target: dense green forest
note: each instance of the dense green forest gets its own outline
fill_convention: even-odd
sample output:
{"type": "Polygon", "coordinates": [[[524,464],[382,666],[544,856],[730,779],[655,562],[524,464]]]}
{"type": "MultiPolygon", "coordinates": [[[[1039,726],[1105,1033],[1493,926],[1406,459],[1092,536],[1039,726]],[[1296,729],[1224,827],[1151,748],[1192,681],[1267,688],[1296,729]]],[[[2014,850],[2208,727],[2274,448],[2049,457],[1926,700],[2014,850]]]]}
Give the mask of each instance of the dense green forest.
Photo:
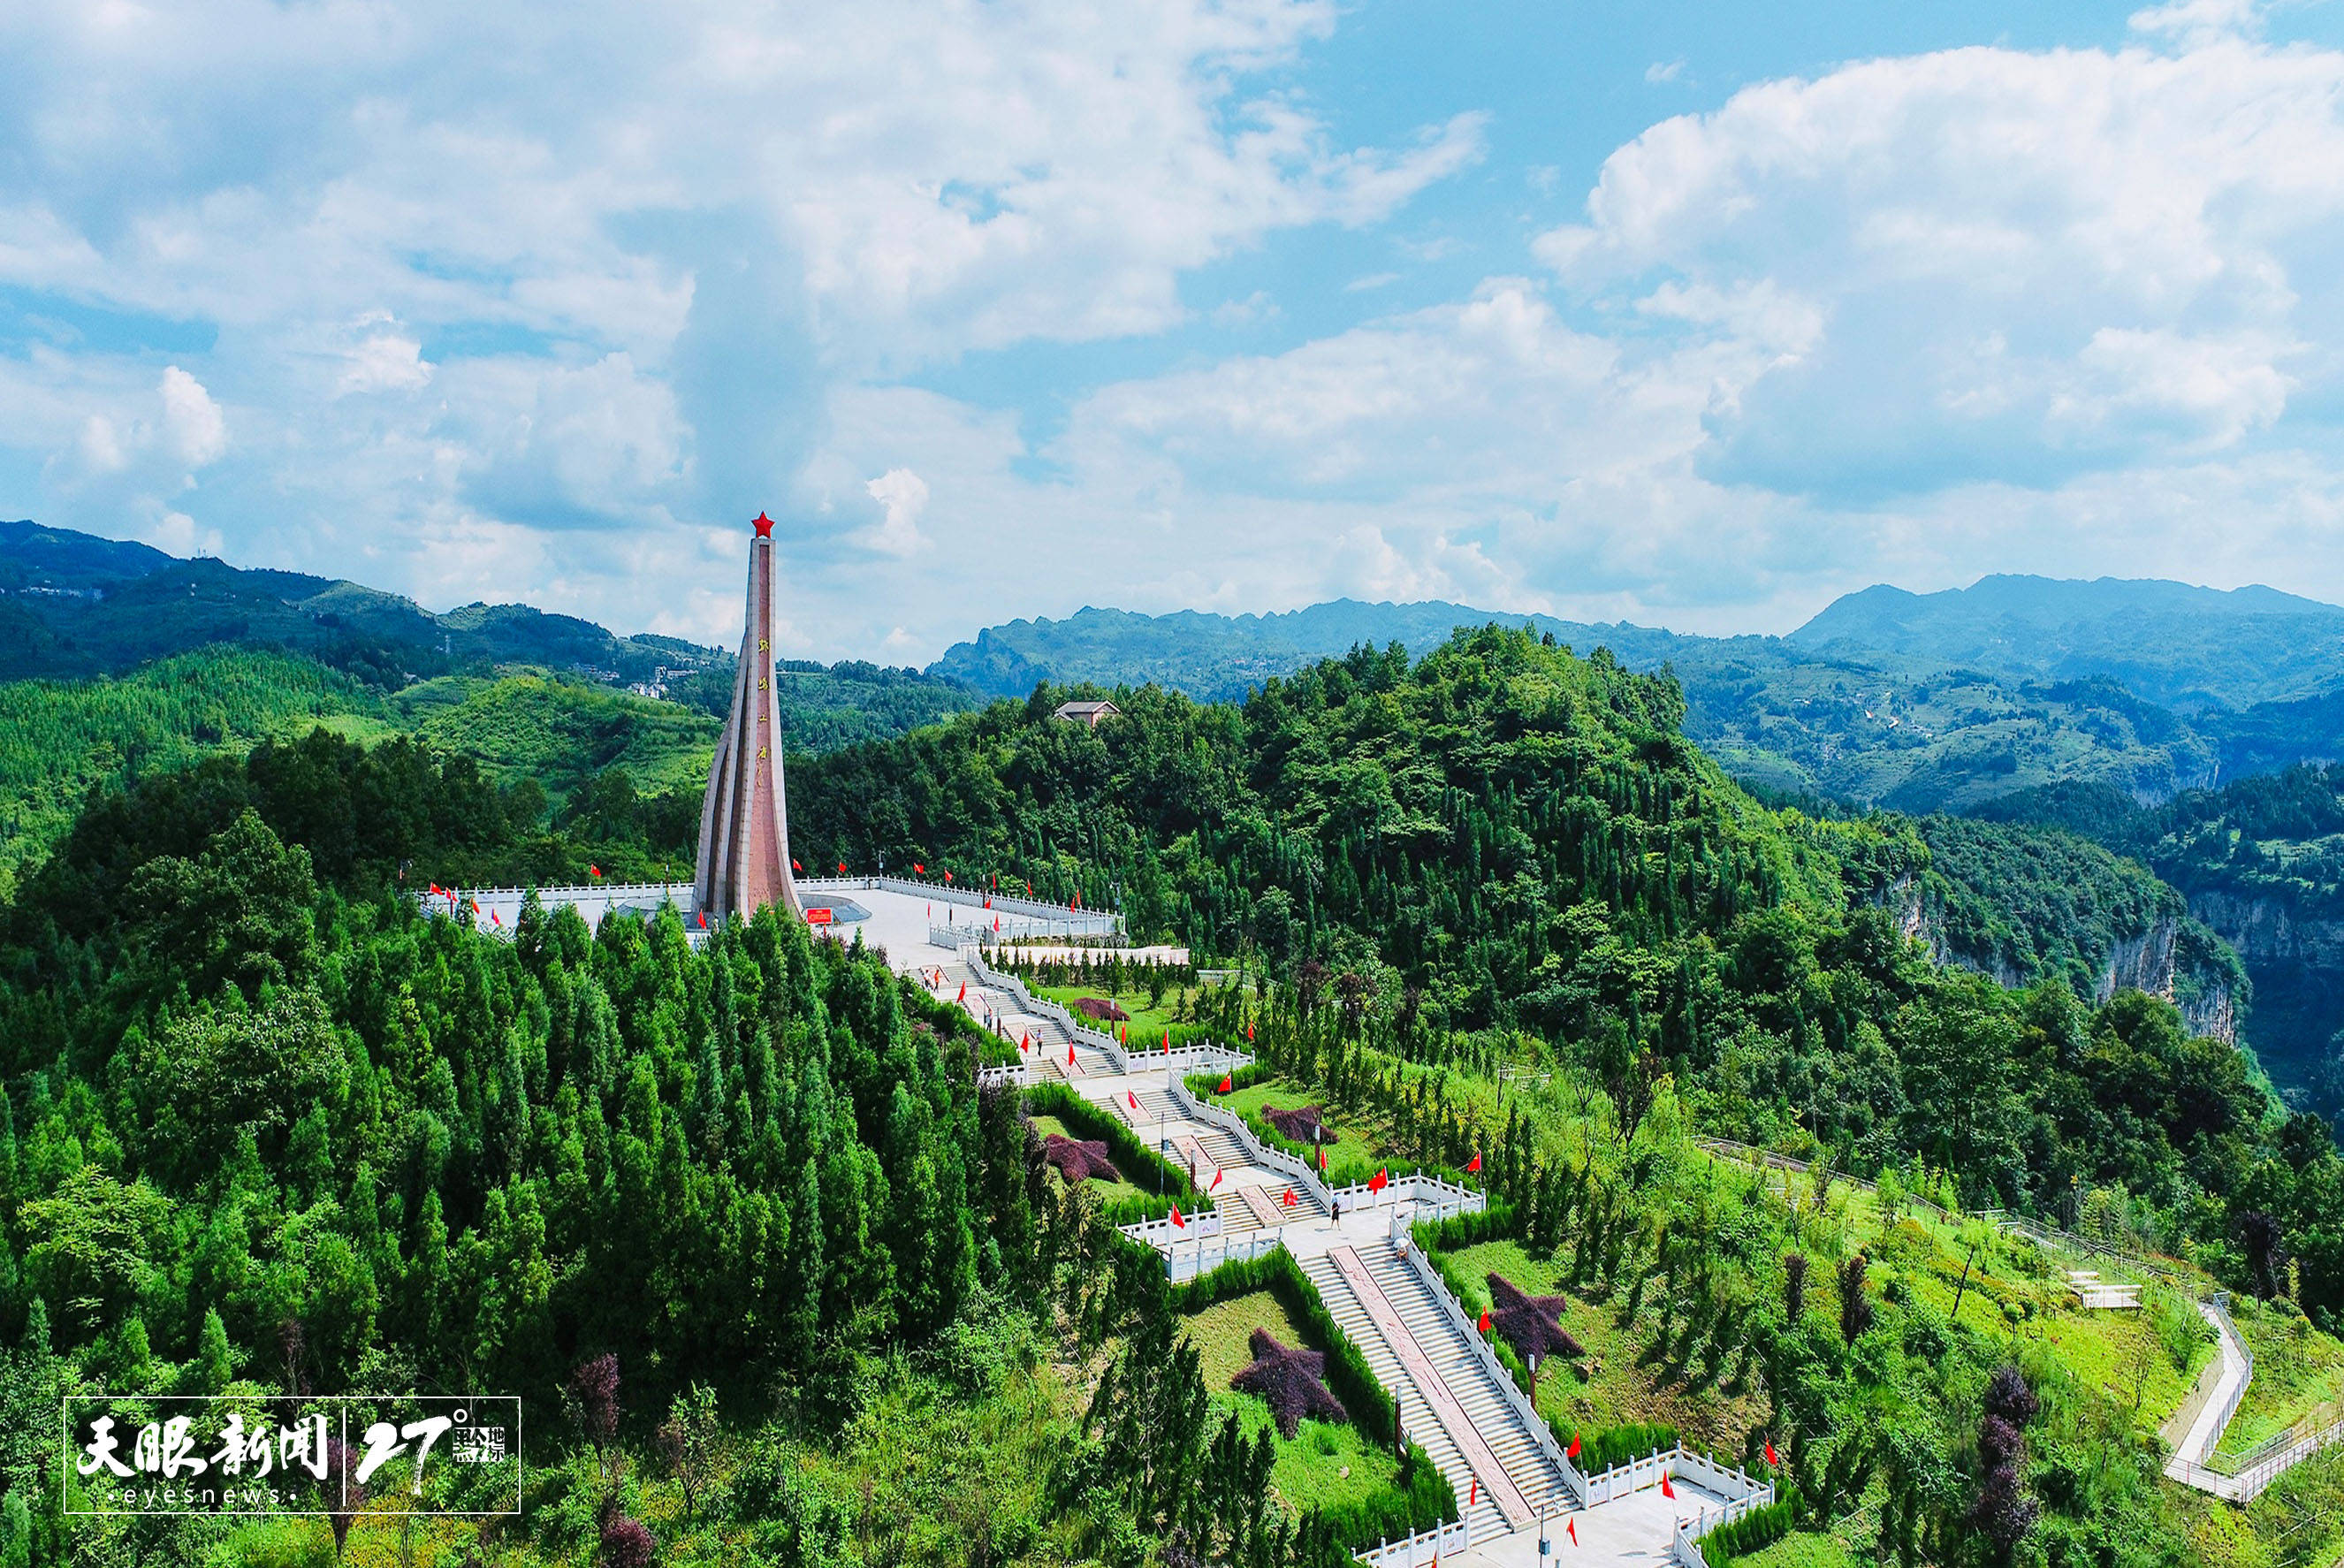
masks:
{"type": "Polygon", "coordinates": [[[510,942],[422,916],[399,884],[543,875],[542,793],[396,739],[368,750],[325,733],[154,776],[95,803],[0,917],[0,1559],[15,1563],[296,1562],[334,1539],[283,1522],[68,1517],[50,1443],[60,1394],[86,1385],[128,1392],[295,1394],[387,1387],[515,1391],[541,1423],[522,1517],[496,1546],[563,1561],[648,1562],[647,1499],[685,1499],[680,1519],[657,1514],[676,1561],[1100,1560],[1136,1565],[1166,1533],[1251,1563],[1332,1565],[1346,1556],[1328,1522],[1264,1515],[1258,1473],[1268,1451],[1224,1424],[1163,1422],[1162,1401],[1203,1411],[1193,1361],[1150,1351],[1082,1407],[1044,1364],[1115,1344],[1166,1347],[1174,1325],[1161,1265],[1046,1173],[1015,1091],[977,1093],[975,1061],[1007,1049],[866,956],[765,914],[694,950],[673,914],[590,930],[571,912],[527,912],[510,942]]]}
{"type": "MultiPolygon", "coordinates": [[[[765,916],[693,950],[678,922],[527,916],[510,940],[423,918],[400,885],[561,879],[689,843],[692,824],[613,766],[582,775],[558,806],[530,753],[490,767],[403,734],[367,743],[323,730],[134,778],[98,795],[0,911],[0,1387],[6,1431],[41,1434],[66,1388],[273,1393],[395,1387],[511,1389],[541,1413],[522,1515],[462,1539],[520,1562],[1157,1562],[1331,1567],[1372,1519],[1269,1507],[1272,1439],[1211,1404],[1159,1264],[1045,1168],[1015,1094],[975,1091],[975,1062],[1005,1049],[866,956],[765,916]]],[[[791,782],[803,852],[866,865],[876,849],[1106,903],[1252,971],[1247,987],[1188,998],[1344,1117],[1374,1117],[1389,1154],[1456,1169],[1470,1150],[1502,1204],[1465,1242],[1513,1246],[1652,1340],[1652,1382],[1733,1412],[1733,1448],[1773,1431],[1816,1522],[1871,1496],[1918,1561],[2002,1564],[2021,1543],[2057,1563],[2183,1561],[2195,1504],[2161,1487],[2120,1406],[2046,1352],[2012,1348],[2021,1296],[2004,1289],[1994,1327],[1945,1310],[1910,1238],[1877,1237],[1878,1282],[1791,1284],[1786,1254],[1848,1242],[1830,1221],[1724,1184],[1685,1139],[1699,1128],[1829,1154],[1844,1168],[2054,1215],[2073,1180],[2129,1234],[2334,1323],[2344,1299],[2344,1169],[2317,1122],[2284,1118],[2232,1052],[2137,991],[2093,1007],[2074,989],[2098,934],[2121,929],[2123,877],[2020,992],[1931,963],[1896,930],[1895,891],[1946,875],[1922,824],[1822,818],[1760,804],[1683,740],[1674,683],[1490,629],[1409,660],[1365,649],[1219,708],[1141,689],[1097,732],[1049,719],[1058,691],[801,764],[791,782]],[[1997,1473],[1973,1442],[1982,1406],[2026,1412],[2027,1505],[1980,1514],[1997,1473]],[[1496,1069],[1533,1075],[1501,1104],[1496,1069]]],[[[96,1522],[58,1512],[54,1450],[28,1436],[1,1450],[0,1551],[43,1562],[327,1561],[333,1537],[274,1521],[96,1522]]],[[[2274,1499],[2318,1512],[2325,1469],[2274,1499]]]]}
{"type": "Polygon", "coordinates": [[[792,778],[804,845],[820,861],[922,860],[1123,907],[1140,936],[1168,936],[1340,991],[1355,1012],[1387,1007],[1410,1029],[1500,1029],[1596,1052],[1603,1077],[1672,1077],[1696,1120],[1749,1141],[1803,1140],[1862,1170],[1919,1156],[1953,1174],[1965,1202],[2049,1210],[2077,1183],[2122,1185],[2170,1245],[2192,1244],[2243,1280],[2241,1213],[2277,1214],[2317,1311],[2344,1311],[2344,1173],[2322,1123],[2285,1118],[2237,1050],[2191,1035],[2171,1005],[2129,991],[2092,1010],[2058,951],[2033,956],[2045,982],[2019,993],[1930,963],[1899,936],[1891,895],[1932,866],[1922,830],[1905,818],[1822,819],[1759,805],[1682,737],[1676,685],[1494,627],[1460,635],[1414,666],[1397,650],[1365,650],[1263,685],[1242,707],[1201,705],[1154,688],[1116,692],[1125,716],[1091,730],[1047,718],[1064,692],[1048,690],[909,737],[817,758],[792,778]]]}

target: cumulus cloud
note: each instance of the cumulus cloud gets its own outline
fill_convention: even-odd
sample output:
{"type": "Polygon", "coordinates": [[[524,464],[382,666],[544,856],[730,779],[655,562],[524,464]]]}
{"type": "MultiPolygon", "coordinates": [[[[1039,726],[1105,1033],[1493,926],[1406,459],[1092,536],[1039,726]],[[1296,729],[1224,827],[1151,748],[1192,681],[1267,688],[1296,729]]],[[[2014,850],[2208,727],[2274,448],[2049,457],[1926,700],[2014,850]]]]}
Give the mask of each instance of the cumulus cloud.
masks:
{"type": "Polygon", "coordinates": [[[217,460],[227,449],[227,440],[224,414],[201,383],[175,364],[164,371],[159,385],[165,432],[173,452],[190,468],[200,468],[217,460]]]}
{"type": "MultiPolygon", "coordinates": [[[[1470,107],[1365,147],[1285,72],[1339,25],[1332,0],[1157,0],[1120,10],[716,2],[682,15],[602,5],[295,7],[241,0],[143,13],[33,0],[0,10],[0,50],[19,66],[0,117],[0,283],[20,298],[108,312],[126,346],[0,349],[0,445],[40,487],[15,511],[199,545],[217,529],[230,556],[361,576],[435,602],[505,597],[715,640],[737,635],[738,526],[761,506],[789,517],[793,652],[931,649],[1004,613],[1066,612],[1086,601],[1249,611],[1354,592],[1719,627],[1788,624],[1836,591],[1884,577],[1935,587],[1995,566],[2058,571],[2299,569],[2291,587],[2343,595],[2334,436],[2344,320],[2344,54],[2264,44],[2261,13],[2234,0],[2179,0],[2139,12],[2121,49],[1952,49],[1756,84],[1617,148],[1567,224],[1548,201],[1584,177],[1551,162],[1459,181],[1492,150],[1487,116],[1470,107]],[[1410,198],[1444,179],[1535,199],[1545,228],[1524,251],[1514,216],[1400,231],[1410,198]],[[1336,260],[1307,308],[1278,268],[1234,265],[1314,226],[1336,260]],[[1378,306],[1401,264],[1464,281],[1428,309],[1378,306]],[[1079,360],[1063,387],[997,389],[1079,360]]],[[[1680,61],[1645,74],[1688,90],[1680,61]]]]}
{"type": "Polygon", "coordinates": [[[864,542],[881,553],[900,558],[915,555],[927,542],[916,526],[930,497],[929,486],[915,473],[907,468],[895,468],[867,482],[866,492],[881,505],[883,516],[876,527],[864,534],[864,542]]]}

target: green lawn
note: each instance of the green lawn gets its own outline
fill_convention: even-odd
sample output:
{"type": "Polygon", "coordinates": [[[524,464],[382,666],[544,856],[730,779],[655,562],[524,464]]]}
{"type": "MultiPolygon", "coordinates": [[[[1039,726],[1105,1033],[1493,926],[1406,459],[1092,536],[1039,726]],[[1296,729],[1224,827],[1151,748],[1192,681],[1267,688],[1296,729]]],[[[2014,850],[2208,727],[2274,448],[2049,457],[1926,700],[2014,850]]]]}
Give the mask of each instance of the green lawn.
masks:
{"type": "Polygon", "coordinates": [[[1838,1539],[1827,1533],[1795,1532],[1759,1552],[1733,1559],[1736,1568],[1854,1568],[1856,1560],[1838,1539]]]}
{"type": "Polygon", "coordinates": [[[1181,1022],[1176,1016],[1187,993],[1167,988],[1159,1006],[1148,1006],[1148,994],[1144,986],[1136,990],[1127,986],[1111,996],[1104,985],[1086,986],[1046,986],[1027,982],[1032,994],[1070,1007],[1077,998],[1095,997],[1112,1001],[1130,1016],[1128,1024],[1099,1024],[1101,1029],[1128,1029],[1133,1046],[1160,1046],[1164,1030],[1181,1022]]]}
{"type": "Polygon", "coordinates": [[[1641,1320],[1623,1329],[1616,1324],[1613,1309],[1570,1296],[1561,1280],[1570,1260],[1567,1250],[1560,1260],[1534,1256],[1515,1239],[1482,1243],[1446,1254],[1453,1273],[1468,1286],[1464,1305],[1472,1315],[1491,1305],[1485,1278],[1492,1270],[1531,1295],[1565,1295],[1569,1300],[1560,1321],[1588,1352],[1576,1365],[1555,1364],[1542,1370],[1538,1381],[1536,1408],[1565,1429],[1600,1430],[1629,1422],[1664,1422],[1675,1426],[1690,1442],[1737,1452],[1745,1432],[1763,1417],[1763,1401],[1754,1388],[1729,1396],[1721,1390],[1652,1389],[1649,1370],[1637,1364],[1652,1334],[1649,1325],[1641,1320]]]}
{"type": "Polygon", "coordinates": [[[1248,1342],[1254,1328],[1265,1329],[1285,1344],[1326,1349],[1292,1320],[1272,1293],[1262,1290],[1218,1302],[1188,1317],[1186,1328],[1199,1351],[1203,1381],[1217,1411],[1236,1410],[1248,1437],[1269,1429],[1277,1448],[1270,1485],[1280,1501],[1295,1512],[1359,1501],[1394,1484],[1397,1467],[1390,1454],[1352,1424],[1305,1420],[1291,1441],[1277,1435],[1265,1401],[1229,1391],[1230,1379],[1253,1361],[1248,1342]]]}

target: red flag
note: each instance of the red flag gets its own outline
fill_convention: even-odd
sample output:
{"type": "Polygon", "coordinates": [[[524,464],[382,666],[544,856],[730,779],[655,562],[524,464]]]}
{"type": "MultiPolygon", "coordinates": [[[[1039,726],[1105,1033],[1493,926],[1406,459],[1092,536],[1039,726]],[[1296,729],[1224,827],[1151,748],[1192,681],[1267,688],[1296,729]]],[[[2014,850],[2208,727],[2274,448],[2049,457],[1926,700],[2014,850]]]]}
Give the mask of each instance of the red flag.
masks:
{"type": "Polygon", "coordinates": [[[1477,1150],[1465,1168],[1470,1173],[1478,1173],[1481,1168],[1481,1158],[1477,1150]]]}
{"type": "Polygon", "coordinates": [[[960,986],[956,1002],[965,1004],[966,996],[966,984],[965,980],[960,986]]]}
{"type": "Polygon", "coordinates": [[[1575,1529],[1575,1519],[1567,1519],[1566,1523],[1567,1533],[1574,1546],[1578,1545],[1575,1529]]]}
{"type": "Polygon", "coordinates": [[[1233,1092],[1233,1077],[1226,1074],[1219,1085],[1217,1092],[1223,1094],[1233,1092]]]}
{"type": "Polygon", "coordinates": [[[1127,1102],[1132,1109],[1136,1111],[1139,1108],[1135,1093],[1127,1089],[1127,1102]]]}
{"type": "Polygon", "coordinates": [[[1490,1330],[1490,1314],[1485,1310],[1480,1313],[1478,1324],[1478,1331],[1486,1334],[1490,1330]]]}
{"type": "Polygon", "coordinates": [[[431,883],[429,887],[429,895],[433,896],[439,896],[442,891],[437,883],[431,883]]]}
{"type": "Polygon", "coordinates": [[[1281,1199],[1282,1205],[1286,1207],[1293,1207],[1297,1205],[1297,1198],[1293,1190],[1290,1187],[1285,1189],[1281,1199]]]}
{"type": "Polygon", "coordinates": [[[1249,1022],[1247,1027],[1247,1037],[1249,1043],[1253,1041],[1255,1037],[1255,1031],[1253,1024],[1249,1022]]]}
{"type": "Polygon", "coordinates": [[[1075,1047],[1070,1041],[1068,1048],[1067,1060],[1068,1066],[1075,1066],[1076,1061],[1075,1047]]]}
{"type": "Polygon", "coordinates": [[[1001,923],[997,915],[993,924],[993,928],[997,935],[1001,928],[1001,923]]]}
{"type": "Polygon", "coordinates": [[[1171,1036],[1167,1026],[1164,1037],[1164,1049],[1168,1053],[1171,1047],[1171,1036]]]}
{"type": "Polygon", "coordinates": [[[914,869],[916,875],[924,875],[924,866],[923,863],[914,862],[914,869]]]}
{"type": "Polygon", "coordinates": [[[989,895],[983,899],[982,908],[988,909],[992,908],[989,895]]]}
{"type": "Polygon", "coordinates": [[[1673,1500],[1676,1495],[1669,1474],[1664,1471],[1662,1477],[1661,1490],[1664,1497],[1673,1500]]]}
{"type": "Polygon", "coordinates": [[[1030,1037],[1026,1034],[1021,1033],[1019,1047],[1022,1052],[1030,1048],[1030,1037]]]}
{"type": "Polygon", "coordinates": [[[949,885],[953,880],[953,874],[947,869],[943,872],[944,878],[949,885]]]}
{"type": "Polygon", "coordinates": [[[1172,1224],[1177,1228],[1185,1229],[1187,1224],[1178,1209],[1176,1202],[1172,1207],[1169,1217],[1172,1224]]]}
{"type": "Polygon", "coordinates": [[[1319,1148],[1319,1163],[1322,1173],[1328,1168],[1328,1158],[1323,1146],[1319,1148]]]}
{"type": "Polygon", "coordinates": [[[598,878],[603,875],[599,867],[600,866],[590,864],[590,875],[598,878]]]}
{"type": "Polygon", "coordinates": [[[698,912],[698,923],[702,929],[706,929],[709,924],[706,913],[702,910],[698,912]]]}
{"type": "Polygon", "coordinates": [[[1371,1179],[1369,1184],[1370,1191],[1379,1193],[1388,1186],[1389,1180],[1386,1169],[1379,1168],[1371,1179]]]}
{"type": "Polygon", "coordinates": [[[839,875],[843,876],[846,874],[847,868],[845,863],[840,862],[837,865],[837,872],[839,875]]]}
{"type": "Polygon", "coordinates": [[[792,862],[793,871],[802,873],[803,868],[801,863],[793,857],[792,862]]]}
{"type": "Polygon", "coordinates": [[[1765,1442],[1763,1450],[1765,1462],[1769,1467],[1778,1467],[1780,1462],[1770,1439],[1765,1442]]]}
{"type": "Polygon", "coordinates": [[[501,926],[500,915],[492,907],[490,913],[492,924],[501,926]]]}
{"type": "Polygon", "coordinates": [[[1576,1460],[1581,1451],[1581,1444],[1580,1436],[1575,1431],[1566,1451],[1566,1457],[1576,1460]]]}
{"type": "Polygon", "coordinates": [[[1469,1492],[1469,1508],[1478,1502],[1478,1477],[1476,1474],[1472,1479],[1469,1492]]]}
{"type": "Polygon", "coordinates": [[[1208,1191],[1216,1189],[1220,1185],[1226,1171],[1217,1168],[1215,1178],[1208,1188],[1208,1191]]]}

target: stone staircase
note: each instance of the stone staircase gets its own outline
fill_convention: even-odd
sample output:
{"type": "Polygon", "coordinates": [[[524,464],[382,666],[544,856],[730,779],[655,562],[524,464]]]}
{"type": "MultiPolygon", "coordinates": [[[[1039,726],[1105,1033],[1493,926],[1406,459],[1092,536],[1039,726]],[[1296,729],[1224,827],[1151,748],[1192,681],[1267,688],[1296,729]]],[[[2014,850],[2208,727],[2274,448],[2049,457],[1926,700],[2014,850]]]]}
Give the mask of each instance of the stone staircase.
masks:
{"type": "Polygon", "coordinates": [[[1362,1298],[1341,1261],[1342,1248],[1301,1260],[1338,1326],[1360,1348],[1378,1381],[1398,1396],[1404,1430],[1451,1482],[1476,1541],[1493,1538],[1535,1517],[1543,1505],[1559,1511],[1574,1505],[1572,1496],[1517,1411],[1506,1401],[1442,1304],[1408,1265],[1381,1245],[1369,1245],[1350,1253],[1397,1320],[1402,1345],[1362,1298]],[[1412,1360],[1428,1368],[1438,1387],[1427,1389],[1422,1372],[1406,1364],[1412,1360]],[[1468,1507],[1478,1479],[1480,1497],[1468,1507]]]}
{"type": "Polygon", "coordinates": [[[2127,1281],[2106,1281],[2096,1270],[2070,1269],[2063,1271],[2066,1281],[2078,1297],[2083,1308],[2089,1310],[2138,1310],[2141,1307],[2140,1286],[2127,1281]]]}

